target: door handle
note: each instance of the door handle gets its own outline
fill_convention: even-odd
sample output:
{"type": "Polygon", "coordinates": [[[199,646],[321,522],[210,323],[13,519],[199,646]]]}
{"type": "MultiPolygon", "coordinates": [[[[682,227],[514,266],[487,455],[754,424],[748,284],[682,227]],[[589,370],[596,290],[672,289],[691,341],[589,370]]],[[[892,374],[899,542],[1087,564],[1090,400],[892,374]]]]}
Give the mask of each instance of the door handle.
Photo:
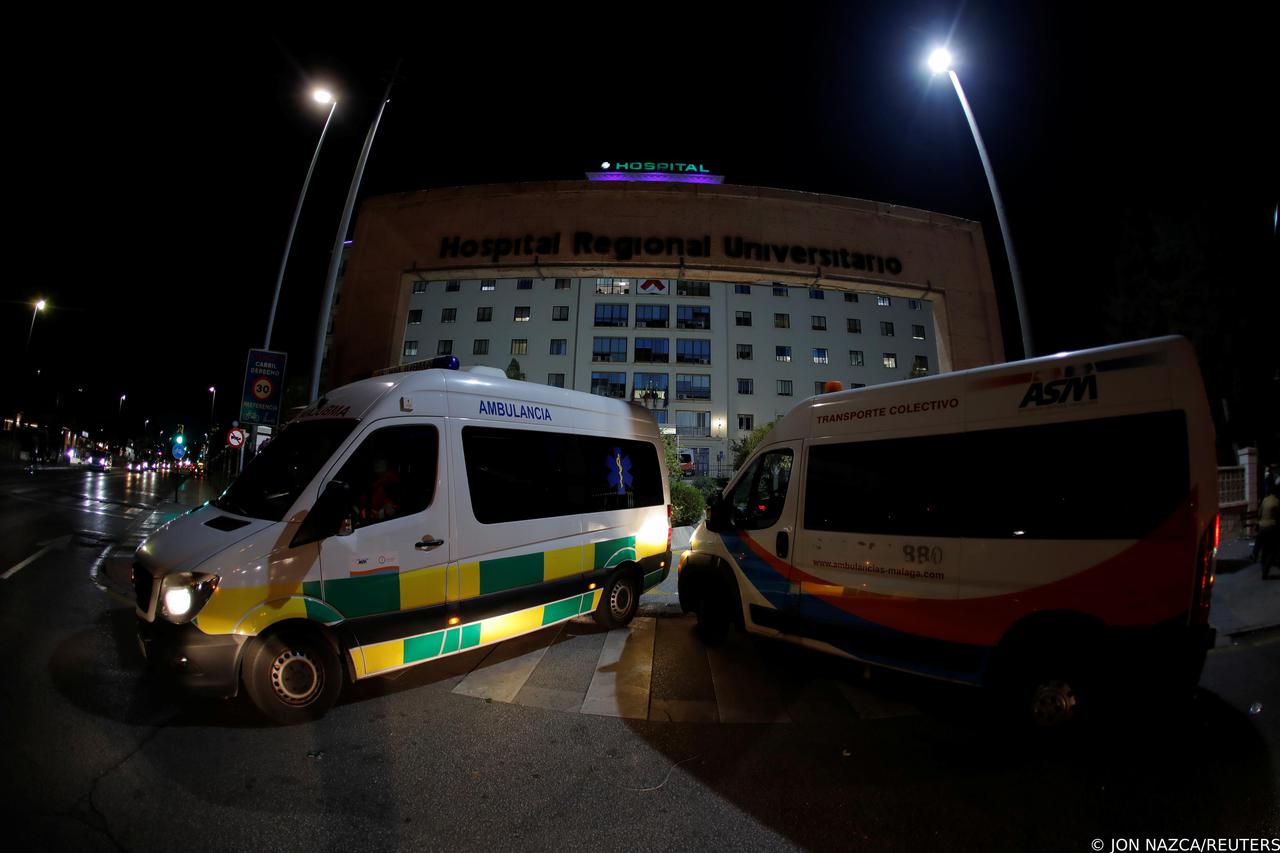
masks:
{"type": "Polygon", "coordinates": [[[778,531],[776,538],[776,553],[778,557],[784,559],[787,557],[789,548],[789,535],[787,531],[778,531]]]}
{"type": "Polygon", "coordinates": [[[435,538],[429,535],[425,535],[421,541],[415,543],[414,548],[420,550],[431,550],[444,544],[443,540],[435,538]]]}

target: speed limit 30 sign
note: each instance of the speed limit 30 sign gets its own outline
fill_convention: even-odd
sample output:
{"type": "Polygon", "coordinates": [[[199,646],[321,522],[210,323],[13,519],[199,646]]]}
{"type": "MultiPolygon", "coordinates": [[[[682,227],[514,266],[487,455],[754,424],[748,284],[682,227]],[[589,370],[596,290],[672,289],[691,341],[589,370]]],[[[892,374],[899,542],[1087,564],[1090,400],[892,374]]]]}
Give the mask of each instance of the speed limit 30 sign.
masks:
{"type": "Polygon", "coordinates": [[[250,350],[247,360],[239,420],[241,424],[278,424],[281,405],[286,355],[280,351],[250,350]]]}

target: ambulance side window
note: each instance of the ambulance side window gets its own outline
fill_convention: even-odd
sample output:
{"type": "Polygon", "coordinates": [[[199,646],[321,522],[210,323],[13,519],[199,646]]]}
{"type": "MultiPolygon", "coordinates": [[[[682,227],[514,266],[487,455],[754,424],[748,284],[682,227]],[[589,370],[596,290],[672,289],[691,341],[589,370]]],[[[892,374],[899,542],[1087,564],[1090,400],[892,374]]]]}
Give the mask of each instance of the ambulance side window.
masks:
{"type": "Polygon", "coordinates": [[[763,529],[773,526],[780,518],[788,489],[794,452],[788,449],[780,449],[763,454],[741,478],[730,498],[732,509],[732,526],[736,529],[763,529]]]}
{"type": "Polygon", "coordinates": [[[421,512],[430,505],[434,496],[437,476],[438,437],[435,427],[428,425],[409,425],[379,429],[367,436],[359,447],[343,466],[336,479],[349,485],[352,503],[351,511],[353,528],[368,526],[384,521],[421,512]]]}

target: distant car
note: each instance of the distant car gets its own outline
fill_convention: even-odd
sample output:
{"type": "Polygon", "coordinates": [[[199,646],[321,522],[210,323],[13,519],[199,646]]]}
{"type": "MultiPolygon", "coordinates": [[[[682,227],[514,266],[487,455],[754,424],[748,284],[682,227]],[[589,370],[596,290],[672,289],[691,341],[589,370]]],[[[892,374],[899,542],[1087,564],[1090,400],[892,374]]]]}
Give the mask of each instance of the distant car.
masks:
{"type": "Polygon", "coordinates": [[[695,476],[696,472],[696,466],[692,452],[683,451],[679,452],[681,476],[685,478],[691,478],[695,476]]]}
{"type": "Polygon", "coordinates": [[[86,464],[94,469],[106,471],[112,469],[112,462],[109,456],[100,454],[97,454],[87,457],[86,464]]]}

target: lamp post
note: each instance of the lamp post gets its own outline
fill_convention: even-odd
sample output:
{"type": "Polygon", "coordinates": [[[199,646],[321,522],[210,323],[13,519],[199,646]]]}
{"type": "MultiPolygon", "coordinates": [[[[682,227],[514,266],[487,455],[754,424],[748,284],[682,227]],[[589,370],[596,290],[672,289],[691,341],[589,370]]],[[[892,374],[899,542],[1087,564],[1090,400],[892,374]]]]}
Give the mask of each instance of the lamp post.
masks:
{"type": "Polygon", "coordinates": [[[1010,270],[1025,359],[1034,355],[1033,341],[1027,314],[1020,269],[1015,253],[1002,198],[998,189],[992,166],[975,118],[956,73],[952,67],[952,54],[944,47],[937,47],[928,58],[928,66],[935,75],[944,72],[948,74],[969,124],[986,176],[993,200],[1010,270]]]}
{"type": "Polygon", "coordinates": [[[311,160],[295,209],[288,232],[275,287],[265,339],[264,349],[270,349],[276,311],[292,243],[303,205],[321,148],[336,108],[337,101],[327,89],[319,88],[312,91],[312,99],[319,104],[330,104],[330,109],[311,160]]]}
{"type": "Polygon", "coordinates": [[[41,299],[34,302],[32,320],[30,326],[26,349],[29,353],[35,323],[38,313],[44,311],[46,304],[45,300],[41,299]]]}
{"type": "Polygon", "coordinates": [[[123,405],[126,399],[126,395],[122,394],[119,398],[118,415],[122,415],[122,411],[123,405]]]}
{"type": "Polygon", "coordinates": [[[214,411],[216,400],[216,389],[214,386],[210,386],[208,390],[211,394],[210,417],[210,426],[212,427],[214,420],[214,411]]]}

